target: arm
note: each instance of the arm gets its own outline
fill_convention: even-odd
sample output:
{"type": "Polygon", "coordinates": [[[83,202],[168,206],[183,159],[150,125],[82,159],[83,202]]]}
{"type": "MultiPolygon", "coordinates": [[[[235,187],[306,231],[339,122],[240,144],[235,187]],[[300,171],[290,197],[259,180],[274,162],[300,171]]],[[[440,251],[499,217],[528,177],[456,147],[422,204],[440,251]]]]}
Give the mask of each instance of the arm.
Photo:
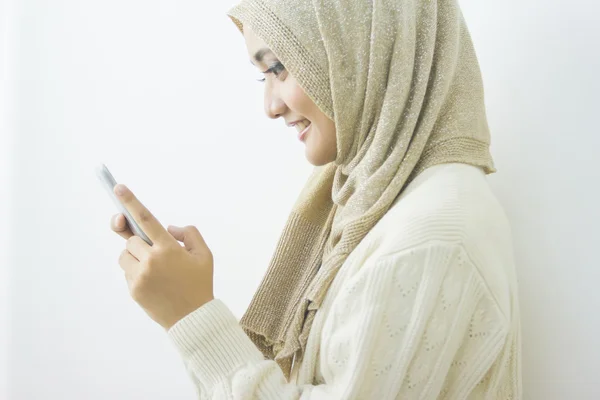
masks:
{"type": "Polygon", "coordinates": [[[179,350],[202,399],[286,399],[322,400],[376,398],[380,399],[409,398],[433,399],[444,393],[450,397],[467,394],[484,375],[502,347],[506,333],[506,321],[487,292],[479,276],[459,245],[427,244],[418,248],[389,255],[364,265],[344,282],[336,296],[331,299],[331,307],[323,327],[320,359],[325,385],[297,385],[287,382],[277,364],[271,360],[266,360],[246,335],[229,309],[218,298],[204,305],[178,322],[168,333],[179,350]],[[473,323],[481,313],[486,315],[486,334],[473,336],[473,323]]]}

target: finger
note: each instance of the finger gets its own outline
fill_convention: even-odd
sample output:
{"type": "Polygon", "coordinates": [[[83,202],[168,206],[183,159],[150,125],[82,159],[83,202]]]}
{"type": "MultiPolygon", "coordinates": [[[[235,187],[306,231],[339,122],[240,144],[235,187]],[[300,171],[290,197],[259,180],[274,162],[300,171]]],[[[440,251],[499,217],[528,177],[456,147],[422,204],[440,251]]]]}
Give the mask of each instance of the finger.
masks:
{"type": "Polygon", "coordinates": [[[120,213],[115,215],[111,219],[111,229],[125,239],[129,239],[133,234],[127,223],[124,215],[120,213]]]}
{"type": "Polygon", "coordinates": [[[175,239],[179,241],[184,243],[186,250],[196,253],[201,252],[206,245],[202,236],[196,227],[194,226],[179,227],[170,225],[167,230],[175,239]]]}
{"type": "Polygon", "coordinates": [[[125,230],[127,227],[126,221],[124,216],[122,213],[118,213],[114,215],[113,215],[111,219],[111,227],[115,232],[119,232],[125,230]]]}
{"type": "Polygon", "coordinates": [[[121,253],[119,257],[119,264],[122,269],[127,277],[131,277],[135,276],[139,262],[126,248],[121,253]]]}
{"type": "Polygon", "coordinates": [[[129,253],[138,260],[141,261],[145,260],[148,256],[151,249],[151,246],[147,243],[139,236],[131,236],[126,243],[126,248],[129,253]]]}
{"type": "Polygon", "coordinates": [[[153,243],[164,243],[162,244],[176,243],[174,239],[153,215],[135,196],[124,184],[119,184],[114,187],[114,192],[124,206],[129,212],[135,221],[146,234],[153,243]]]}

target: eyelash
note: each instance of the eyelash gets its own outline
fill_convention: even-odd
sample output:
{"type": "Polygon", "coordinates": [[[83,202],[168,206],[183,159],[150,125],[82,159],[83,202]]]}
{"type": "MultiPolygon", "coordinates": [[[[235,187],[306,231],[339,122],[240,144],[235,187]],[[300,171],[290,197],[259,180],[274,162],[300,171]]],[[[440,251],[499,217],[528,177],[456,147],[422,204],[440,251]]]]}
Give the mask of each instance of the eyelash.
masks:
{"type": "MultiPolygon", "coordinates": [[[[276,77],[280,75],[279,74],[285,70],[285,68],[281,62],[277,62],[271,67],[262,73],[265,74],[273,72],[276,77]]],[[[257,81],[261,82],[265,82],[266,78],[261,78],[263,79],[257,79],[257,81]]]]}

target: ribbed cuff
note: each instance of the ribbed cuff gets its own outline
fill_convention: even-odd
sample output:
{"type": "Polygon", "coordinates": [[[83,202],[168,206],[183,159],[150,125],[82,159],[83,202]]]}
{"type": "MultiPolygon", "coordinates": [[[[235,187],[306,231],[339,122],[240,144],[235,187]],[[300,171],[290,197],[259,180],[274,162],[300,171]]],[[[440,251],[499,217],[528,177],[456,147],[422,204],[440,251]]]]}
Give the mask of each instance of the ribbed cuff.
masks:
{"type": "Polygon", "coordinates": [[[263,355],[245,333],[236,318],[225,304],[219,299],[213,299],[179,321],[169,329],[167,333],[181,354],[187,367],[195,376],[206,392],[211,393],[218,382],[231,379],[234,372],[245,365],[258,363],[264,360],[263,355]]]}

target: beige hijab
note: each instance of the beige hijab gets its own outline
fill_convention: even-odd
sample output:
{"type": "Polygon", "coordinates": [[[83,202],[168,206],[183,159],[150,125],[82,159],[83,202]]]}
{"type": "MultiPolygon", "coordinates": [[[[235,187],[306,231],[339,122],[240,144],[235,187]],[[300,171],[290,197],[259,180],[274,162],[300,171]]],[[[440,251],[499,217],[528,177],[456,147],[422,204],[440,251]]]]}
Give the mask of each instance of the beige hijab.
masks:
{"type": "Polygon", "coordinates": [[[487,174],[496,171],[489,151],[489,133],[485,110],[482,80],[473,44],[457,0],[243,0],[227,12],[240,30],[246,24],[265,42],[316,105],[336,124],[338,153],[335,162],[314,169],[290,214],[266,274],[240,323],[248,335],[267,358],[276,360],[289,381],[292,359],[301,360],[313,320],[332,281],[349,254],[387,211],[408,183],[424,169],[440,163],[460,162],[482,167],[487,174]]]}

